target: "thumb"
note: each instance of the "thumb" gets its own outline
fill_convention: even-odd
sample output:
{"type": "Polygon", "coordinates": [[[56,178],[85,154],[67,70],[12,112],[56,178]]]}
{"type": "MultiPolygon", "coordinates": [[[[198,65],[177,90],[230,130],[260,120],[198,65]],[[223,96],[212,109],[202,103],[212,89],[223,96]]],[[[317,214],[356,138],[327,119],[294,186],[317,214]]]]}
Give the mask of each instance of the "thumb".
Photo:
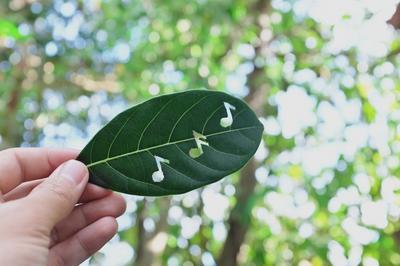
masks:
{"type": "Polygon", "coordinates": [[[70,160],[60,166],[43,182],[34,189],[26,199],[30,201],[30,205],[37,216],[40,217],[41,222],[47,224],[51,229],[71,212],[84,190],[88,180],[88,170],[84,164],[75,160],[70,160]]]}

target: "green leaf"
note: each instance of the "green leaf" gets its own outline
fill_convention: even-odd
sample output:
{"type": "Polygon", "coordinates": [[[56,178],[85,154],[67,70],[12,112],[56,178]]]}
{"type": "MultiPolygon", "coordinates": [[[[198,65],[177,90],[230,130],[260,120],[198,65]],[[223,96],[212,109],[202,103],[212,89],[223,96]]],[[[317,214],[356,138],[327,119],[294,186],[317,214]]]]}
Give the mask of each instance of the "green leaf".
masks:
{"type": "Polygon", "coordinates": [[[194,90],[181,93],[171,94],[157,97],[133,107],[117,115],[112,121],[99,131],[83,150],[78,158],[88,166],[90,173],[90,182],[108,188],[125,193],[140,195],[156,196],[183,193],[217,181],[226,176],[238,170],[253,156],[259,145],[263,131],[263,127],[252,110],[241,100],[221,92],[201,90],[194,90]],[[232,115],[232,124],[229,123],[228,112],[232,115]]]}

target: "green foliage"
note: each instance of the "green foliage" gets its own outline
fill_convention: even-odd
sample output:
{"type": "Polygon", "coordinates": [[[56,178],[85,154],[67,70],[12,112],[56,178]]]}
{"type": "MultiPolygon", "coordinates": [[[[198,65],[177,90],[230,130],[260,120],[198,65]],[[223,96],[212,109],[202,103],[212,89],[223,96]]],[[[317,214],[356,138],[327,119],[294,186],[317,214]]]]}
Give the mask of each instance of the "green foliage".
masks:
{"type": "Polygon", "coordinates": [[[16,26],[16,25],[9,21],[5,20],[0,20],[0,37],[8,37],[12,38],[17,39],[17,40],[22,39],[22,34],[19,32],[17,27],[16,26]]]}
{"type": "MultiPolygon", "coordinates": [[[[124,109],[158,95],[196,89],[223,91],[245,98],[260,118],[265,128],[260,147],[255,156],[253,171],[236,173],[205,188],[169,198],[129,197],[128,211],[121,221],[119,238],[91,260],[95,264],[131,264],[140,262],[144,265],[214,265],[223,249],[236,243],[226,243],[228,231],[236,221],[229,215],[239,205],[243,211],[238,214],[248,227],[236,255],[239,265],[399,265],[399,177],[400,172],[399,103],[399,35],[385,25],[388,10],[396,8],[392,1],[345,1],[345,7],[338,1],[275,0],[145,1],[130,0],[118,1],[33,1],[11,0],[0,3],[0,143],[2,148],[13,146],[71,146],[82,148],[98,130],[124,109]],[[128,250],[123,256],[113,257],[115,251],[128,250]],[[251,185],[251,180],[255,183],[253,192],[244,193],[251,185]],[[110,263],[107,258],[122,261],[110,263]]],[[[157,169],[152,159],[150,173],[157,169]]]]}

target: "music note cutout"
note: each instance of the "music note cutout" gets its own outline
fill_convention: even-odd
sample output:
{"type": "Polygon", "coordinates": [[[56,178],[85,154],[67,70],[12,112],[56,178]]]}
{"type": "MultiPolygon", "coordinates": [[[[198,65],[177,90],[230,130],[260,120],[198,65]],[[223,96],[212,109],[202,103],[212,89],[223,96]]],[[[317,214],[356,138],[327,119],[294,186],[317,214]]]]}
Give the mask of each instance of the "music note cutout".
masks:
{"type": "Polygon", "coordinates": [[[158,170],[153,173],[152,176],[152,180],[155,182],[161,182],[164,178],[165,177],[161,167],[161,163],[165,163],[169,164],[169,160],[163,158],[158,156],[154,156],[157,166],[158,170]]]}
{"type": "Polygon", "coordinates": [[[192,158],[197,158],[203,154],[203,150],[202,145],[204,145],[209,146],[208,142],[205,141],[207,137],[193,130],[193,134],[196,144],[197,147],[195,148],[190,149],[189,154],[192,158]]]}
{"type": "Polygon", "coordinates": [[[224,102],[224,106],[226,110],[227,114],[227,117],[225,117],[221,118],[220,123],[221,126],[225,128],[231,126],[233,122],[233,118],[232,115],[231,110],[236,110],[236,107],[226,102],[224,102]]]}

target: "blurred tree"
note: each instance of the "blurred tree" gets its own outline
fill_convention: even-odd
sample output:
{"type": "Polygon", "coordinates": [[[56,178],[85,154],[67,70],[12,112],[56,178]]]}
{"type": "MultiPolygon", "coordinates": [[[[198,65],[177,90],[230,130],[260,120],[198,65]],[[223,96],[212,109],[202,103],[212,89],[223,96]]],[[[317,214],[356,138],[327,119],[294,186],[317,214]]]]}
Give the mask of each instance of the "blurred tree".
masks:
{"type": "MultiPolygon", "coordinates": [[[[119,236],[88,262],[94,265],[317,265],[400,265],[398,248],[399,236],[400,198],[397,191],[400,187],[399,89],[400,43],[393,28],[385,23],[396,11],[396,1],[258,0],[139,1],[83,0],[12,0],[0,3],[0,147],[23,146],[72,146],[81,148],[99,128],[121,110],[155,95],[190,89],[224,90],[245,99],[257,113],[266,127],[263,143],[253,160],[239,172],[214,185],[187,194],[157,199],[126,196],[129,201],[127,214],[121,219],[119,236]]],[[[398,29],[396,14],[389,22],[398,29]]]]}

